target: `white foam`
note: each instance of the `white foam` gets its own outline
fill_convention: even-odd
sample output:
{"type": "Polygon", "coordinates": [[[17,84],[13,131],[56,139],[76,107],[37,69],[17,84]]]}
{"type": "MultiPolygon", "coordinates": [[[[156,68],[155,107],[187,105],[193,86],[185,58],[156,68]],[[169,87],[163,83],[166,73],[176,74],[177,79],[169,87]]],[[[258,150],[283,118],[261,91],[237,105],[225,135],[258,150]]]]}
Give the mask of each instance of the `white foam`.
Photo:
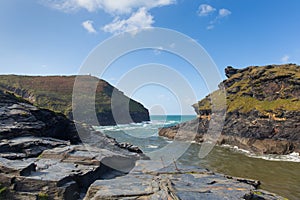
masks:
{"type": "Polygon", "coordinates": [[[220,146],[224,147],[229,148],[233,146],[226,144],[224,144],[220,146]]]}
{"type": "Polygon", "coordinates": [[[239,152],[241,152],[247,154],[251,154],[250,151],[243,149],[240,148],[236,146],[234,146],[233,149],[239,152]]]}
{"type": "Polygon", "coordinates": [[[276,161],[281,161],[296,162],[300,162],[300,157],[299,153],[293,152],[293,153],[286,155],[277,155],[273,154],[261,155],[251,155],[251,157],[260,158],[265,160],[276,161]]]}
{"type": "Polygon", "coordinates": [[[262,159],[272,161],[281,161],[296,162],[300,162],[300,157],[299,153],[294,152],[290,154],[286,155],[269,154],[259,155],[250,152],[250,151],[243,149],[240,148],[236,146],[233,146],[225,144],[221,146],[224,147],[229,148],[237,152],[242,153],[249,157],[262,159]]]}
{"type": "Polygon", "coordinates": [[[148,145],[145,147],[155,149],[159,147],[155,145],[148,145]]]}

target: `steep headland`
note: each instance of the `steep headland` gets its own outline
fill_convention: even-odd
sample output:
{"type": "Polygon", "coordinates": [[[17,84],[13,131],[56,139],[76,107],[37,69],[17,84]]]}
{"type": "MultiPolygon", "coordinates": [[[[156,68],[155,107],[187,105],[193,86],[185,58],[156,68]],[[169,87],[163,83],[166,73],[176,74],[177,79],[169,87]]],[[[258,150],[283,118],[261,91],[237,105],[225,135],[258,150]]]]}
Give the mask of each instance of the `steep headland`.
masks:
{"type": "MultiPolygon", "coordinates": [[[[0,75],[0,90],[8,91],[27,100],[35,105],[39,107],[48,109],[65,114],[68,118],[72,119],[72,98],[73,88],[76,76],[28,76],[6,75],[0,75]]],[[[96,91],[95,110],[100,125],[113,125],[116,123],[112,113],[111,102],[112,92],[118,93],[118,99],[120,106],[117,107],[119,113],[125,112],[124,106],[129,106],[129,112],[133,122],[149,121],[149,112],[143,105],[136,101],[131,99],[105,81],[91,76],[80,76],[82,90],[85,91],[89,89],[87,86],[90,80],[95,79],[98,83],[96,91]],[[129,103],[129,105],[125,105],[129,103]]],[[[124,118],[120,123],[129,123],[131,119],[124,118]]],[[[84,122],[91,123],[88,118],[83,120],[84,122]]]]}
{"type": "MultiPolygon", "coordinates": [[[[226,67],[225,72],[228,78],[219,85],[225,88],[227,94],[226,99],[226,115],[225,122],[221,136],[217,139],[219,144],[224,144],[235,145],[241,148],[249,150],[256,153],[271,154],[287,154],[293,152],[300,152],[300,66],[293,64],[285,65],[253,66],[242,69],[236,69],[232,67],[226,67]]],[[[198,119],[172,127],[160,129],[159,135],[174,138],[179,128],[188,131],[197,128],[197,135],[193,139],[199,142],[203,142],[203,137],[207,131],[212,116],[211,107],[211,98],[218,98],[218,91],[215,91],[197,103],[193,105],[195,111],[198,115],[198,119]]],[[[178,138],[189,139],[183,135],[178,138]]]]}

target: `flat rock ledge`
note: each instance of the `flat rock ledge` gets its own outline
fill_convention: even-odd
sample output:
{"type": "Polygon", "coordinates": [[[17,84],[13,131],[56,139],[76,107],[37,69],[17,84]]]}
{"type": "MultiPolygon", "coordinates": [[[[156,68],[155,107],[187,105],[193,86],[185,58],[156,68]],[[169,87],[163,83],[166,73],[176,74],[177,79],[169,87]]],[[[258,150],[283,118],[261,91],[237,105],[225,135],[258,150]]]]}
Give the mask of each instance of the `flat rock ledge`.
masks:
{"type": "Polygon", "coordinates": [[[259,181],[245,179],[226,176],[212,172],[206,169],[196,167],[178,166],[175,164],[168,167],[164,167],[158,170],[152,170],[157,165],[159,169],[159,164],[151,161],[138,161],[135,168],[127,175],[108,180],[96,180],[90,187],[84,200],[115,200],[119,199],[126,200],[132,199],[145,200],[189,200],[198,199],[221,200],[227,199],[234,200],[242,199],[251,200],[257,199],[262,200],[282,200],[286,198],[258,189],[259,181]]]}
{"type": "Polygon", "coordinates": [[[24,138],[16,138],[12,140],[0,142],[0,149],[2,152],[0,159],[0,199],[20,200],[55,199],[60,199],[73,200],[82,199],[91,184],[95,181],[101,179],[110,179],[128,173],[134,166],[136,160],[132,156],[124,155],[104,149],[81,145],[71,145],[67,142],[48,138],[22,137],[24,138]],[[16,150],[21,147],[22,152],[16,150]],[[35,156],[40,152],[39,156],[30,158],[35,156]]]}

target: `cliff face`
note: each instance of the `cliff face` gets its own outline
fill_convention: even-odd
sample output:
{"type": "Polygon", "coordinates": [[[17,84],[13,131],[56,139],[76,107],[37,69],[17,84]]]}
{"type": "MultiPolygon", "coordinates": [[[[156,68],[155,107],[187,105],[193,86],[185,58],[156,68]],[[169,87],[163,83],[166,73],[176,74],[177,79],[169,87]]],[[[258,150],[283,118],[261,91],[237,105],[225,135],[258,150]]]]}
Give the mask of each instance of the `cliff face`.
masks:
{"type": "MultiPolygon", "coordinates": [[[[226,68],[225,72],[228,79],[221,84],[225,87],[227,94],[226,100],[227,106],[225,124],[221,136],[218,141],[220,143],[234,145],[259,153],[265,153],[286,154],[295,151],[300,153],[300,66],[290,64],[288,65],[272,65],[260,67],[256,66],[248,67],[244,69],[235,69],[231,67],[226,68]]],[[[198,115],[198,119],[194,121],[193,125],[199,124],[196,140],[201,142],[203,137],[207,130],[211,116],[211,104],[210,95],[193,105],[193,106],[198,115]]],[[[168,137],[170,128],[160,130],[160,135],[168,137]]],[[[187,127],[186,123],[179,126],[187,127]]],[[[217,91],[211,94],[216,96],[217,91]]],[[[172,131],[174,135],[174,126],[172,131]]]]}
{"type": "Polygon", "coordinates": [[[114,139],[106,136],[100,132],[94,131],[90,126],[77,124],[76,128],[74,123],[63,115],[46,109],[41,109],[31,104],[25,100],[12,94],[0,91],[0,199],[69,199],[73,200],[80,199],[80,195],[84,193],[95,180],[106,178],[112,178],[125,174],[133,167],[136,160],[145,157],[144,155],[135,153],[135,152],[142,153],[138,148],[129,144],[119,143],[114,139]],[[81,134],[81,138],[78,137],[77,129],[81,134]],[[81,139],[86,142],[83,146],[81,139]]]}
{"type": "MultiPolygon", "coordinates": [[[[74,83],[76,76],[27,76],[5,75],[0,75],[0,89],[2,90],[11,92],[29,101],[39,107],[48,109],[65,114],[68,118],[72,119],[72,96],[74,83]]],[[[95,108],[98,120],[100,125],[114,125],[115,123],[111,109],[111,97],[114,90],[119,94],[120,100],[120,105],[118,108],[120,113],[124,112],[125,102],[129,104],[129,112],[133,122],[149,121],[149,112],[143,105],[129,98],[105,81],[89,76],[82,76],[81,81],[86,79],[86,83],[92,79],[96,79],[98,82],[96,93],[96,97],[95,108]]],[[[82,119],[83,122],[90,123],[89,119],[82,119]]],[[[128,119],[124,119],[121,123],[129,123],[128,119]]],[[[81,90],[90,90],[83,85],[81,90]]]]}
{"type": "Polygon", "coordinates": [[[71,141],[72,143],[76,143],[80,142],[74,123],[61,114],[58,114],[52,111],[44,109],[40,109],[32,105],[28,102],[11,94],[5,93],[0,90],[0,132],[0,139],[9,139],[14,138],[20,136],[26,136],[49,137],[71,141]]]}

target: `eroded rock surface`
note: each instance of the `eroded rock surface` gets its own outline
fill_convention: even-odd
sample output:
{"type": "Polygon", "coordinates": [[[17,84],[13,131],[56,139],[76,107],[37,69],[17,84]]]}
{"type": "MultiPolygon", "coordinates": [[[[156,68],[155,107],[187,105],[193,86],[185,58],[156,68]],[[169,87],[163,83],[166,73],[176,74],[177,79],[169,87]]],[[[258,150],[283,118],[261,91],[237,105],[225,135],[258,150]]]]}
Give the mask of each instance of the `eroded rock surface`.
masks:
{"type": "Polygon", "coordinates": [[[35,194],[37,198],[39,194],[46,194],[51,199],[79,199],[81,193],[85,193],[88,188],[95,180],[113,178],[128,173],[134,165],[135,160],[131,157],[115,153],[108,150],[92,147],[80,145],[63,145],[52,149],[44,150],[43,153],[36,158],[25,158],[21,160],[11,160],[3,158],[0,158],[0,178],[1,186],[7,188],[7,192],[4,194],[6,198],[15,199],[23,194],[25,200],[27,197],[26,193],[35,194]]]}
{"type": "Polygon", "coordinates": [[[128,173],[134,166],[135,161],[143,157],[141,150],[129,144],[123,145],[119,144],[115,139],[108,137],[102,133],[94,130],[88,125],[76,124],[69,120],[64,116],[45,109],[40,109],[32,105],[28,102],[11,94],[0,91],[0,199],[65,199],[69,200],[78,199],[82,197],[92,183],[96,180],[113,178],[128,173]]]}
{"type": "Polygon", "coordinates": [[[222,135],[214,137],[219,144],[229,144],[261,154],[288,154],[294,152],[300,152],[300,70],[300,66],[292,64],[286,65],[272,65],[260,67],[256,66],[248,67],[244,69],[235,69],[231,67],[226,68],[225,73],[228,78],[220,84],[220,88],[225,88],[226,94],[226,105],[222,106],[222,103],[215,102],[215,110],[212,114],[212,104],[211,99],[225,98],[223,97],[220,89],[212,93],[197,103],[193,105],[198,116],[195,120],[171,127],[163,128],[159,131],[159,135],[173,139],[186,140],[194,140],[198,142],[202,142],[207,138],[213,137],[219,133],[211,133],[211,136],[206,134],[210,126],[211,128],[224,125],[222,128],[222,135]],[[225,120],[221,117],[217,117],[221,112],[226,112],[225,120]],[[211,124],[213,120],[214,118],[215,124],[211,124]]]}
{"type": "Polygon", "coordinates": [[[69,120],[64,116],[45,109],[40,109],[32,105],[26,101],[22,99],[18,98],[11,94],[0,91],[0,139],[9,139],[14,138],[20,136],[27,136],[50,137],[64,140],[68,140],[73,143],[77,143],[81,140],[78,137],[74,123],[69,120]]]}
{"type": "Polygon", "coordinates": [[[221,174],[217,174],[202,168],[171,165],[158,170],[150,170],[153,166],[158,164],[151,161],[139,161],[136,166],[128,175],[109,180],[98,180],[93,183],[89,189],[87,194],[84,200],[97,199],[107,200],[110,199],[136,199],[163,200],[168,199],[181,200],[204,199],[250,199],[284,199],[281,197],[261,190],[257,190],[259,183],[258,181],[230,177],[226,177],[221,174]]]}

